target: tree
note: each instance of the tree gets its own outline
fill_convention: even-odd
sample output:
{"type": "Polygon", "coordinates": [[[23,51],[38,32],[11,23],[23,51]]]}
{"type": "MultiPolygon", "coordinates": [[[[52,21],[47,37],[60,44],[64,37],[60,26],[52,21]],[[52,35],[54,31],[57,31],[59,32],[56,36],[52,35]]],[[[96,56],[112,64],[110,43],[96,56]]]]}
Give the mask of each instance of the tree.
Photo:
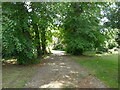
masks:
{"type": "Polygon", "coordinates": [[[3,46],[2,44],[3,48],[3,57],[9,57],[7,56],[11,57],[11,56],[15,58],[17,58],[18,64],[29,64],[35,62],[34,57],[33,48],[34,50],[34,44],[33,46],[31,36],[29,30],[30,30],[29,27],[28,16],[29,18],[28,13],[28,11],[26,7],[25,8],[25,3],[14,3],[10,2],[8,3],[2,3],[3,11],[3,24],[2,22],[3,26],[2,32],[3,34],[3,46]]]}
{"type": "Polygon", "coordinates": [[[60,41],[66,49],[65,49],[68,53],[75,54],[83,54],[84,51],[89,50],[94,50],[104,46],[107,38],[107,35],[111,33],[111,31],[108,31],[104,30],[102,25],[100,25],[101,18],[105,17],[101,14],[101,9],[105,7],[106,8],[107,7],[106,3],[86,2],[76,2],[62,3],[38,2],[40,3],[34,2],[29,2],[31,3],[25,2],[8,2],[10,3],[5,2],[7,3],[2,3],[3,10],[2,15],[3,21],[2,26],[3,24],[3,33],[2,31],[3,37],[3,56],[4,58],[8,57],[12,58],[16,58],[19,64],[31,64],[37,62],[38,62],[36,58],[43,55],[47,54],[47,49],[48,45],[52,42],[52,36],[58,37],[60,41]]]}
{"type": "Polygon", "coordinates": [[[66,44],[66,49],[68,53],[77,54],[82,54],[84,51],[89,50],[96,48],[97,48],[103,44],[105,39],[105,35],[102,33],[101,32],[101,26],[99,25],[100,21],[98,18],[100,15],[100,9],[99,5],[103,5],[100,3],[101,4],[97,3],[89,3],[81,2],[79,3],[70,3],[67,7],[67,15],[65,16],[64,25],[63,23],[64,28],[63,33],[64,31],[64,41],[66,44]]]}
{"type": "Polygon", "coordinates": [[[110,9],[109,7],[106,12],[107,12],[106,15],[106,16],[108,19],[108,20],[105,24],[105,26],[109,27],[115,30],[116,29],[118,29],[118,34],[117,32],[118,38],[117,36],[116,40],[118,43],[119,46],[120,44],[120,3],[118,2],[116,2],[112,4],[110,9]]]}
{"type": "Polygon", "coordinates": [[[35,11],[39,8],[38,7],[37,5],[39,4],[33,3],[31,5],[32,10],[31,15],[33,29],[35,33],[34,37],[35,35],[35,43],[37,50],[37,57],[41,55],[42,55],[41,47],[40,40],[40,36],[39,25],[39,21],[38,23],[39,18],[37,14],[37,11],[35,11]]]}
{"type": "Polygon", "coordinates": [[[35,23],[37,23],[37,25],[33,28],[36,28],[37,33],[36,31],[37,38],[36,39],[38,40],[38,44],[36,45],[39,45],[38,48],[37,52],[38,51],[41,49],[42,49],[41,54],[43,54],[43,55],[47,53],[46,49],[47,43],[46,39],[47,39],[48,36],[46,36],[48,32],[49,33],[48,27],[50,27],[53,21],[54,16],[54,12],[52,8],[53,8],[52,5],[52,3],[47,3],[43,2],[39,3],[36,2],[32,3],[31,4],[32,12],[34,12],[36,19],[35,18],[35,23]]]}
{"type": "Polygon", "coordinates": [[[10,2],[8,3],[4,3],[2,4],[3,8],[3,29],[3,57],[5,58],[9,56],[11,58],[17,58],[18,63],[21,64],[31,64],[35,62],[36,62],[36,60],[35,58],[47,53],[46,48],[47,45],[46,38],[49,42],[50,38],[47,38],[51,35],[47,36],[49,34],[50,34],[48,27],[51,26],[53,18],[54,13],[52,7],[51,8],[52,3],[36,3],[32,2],[28,4],[29,3],[23,2],[18,2],[16,3],[10,2]]]}

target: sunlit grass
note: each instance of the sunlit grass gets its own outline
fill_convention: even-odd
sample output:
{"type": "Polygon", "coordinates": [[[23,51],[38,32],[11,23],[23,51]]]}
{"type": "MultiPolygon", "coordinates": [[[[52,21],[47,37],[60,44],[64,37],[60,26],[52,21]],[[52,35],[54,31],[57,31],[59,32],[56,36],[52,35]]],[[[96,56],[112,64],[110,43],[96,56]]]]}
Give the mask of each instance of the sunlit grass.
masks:
{"type": "Polygon", "coordinates": [[[113,88],[119,87],[118,86],[118,56],[117,54],[113,54],[111,55],[104,55],[100,57],[81,57],[73,56],[74,59],[83,66],[90,71],[91,71],[92,75],[94,75],[100,79],[104,82],[109,86],[113,88]]]}
{"type": "MultiPolygon", "coordinates": [[[[105,52],[104,52],[101,54],[96,54],[96,51],[87,51],[83,53],[83,55],[92,56],[102,56],[111,55],[110,51],[109,53],[105,52]]],[[[112,54],[118,54],[118,51],[115,51],[111,50],[112,52],[112,54]]]]}

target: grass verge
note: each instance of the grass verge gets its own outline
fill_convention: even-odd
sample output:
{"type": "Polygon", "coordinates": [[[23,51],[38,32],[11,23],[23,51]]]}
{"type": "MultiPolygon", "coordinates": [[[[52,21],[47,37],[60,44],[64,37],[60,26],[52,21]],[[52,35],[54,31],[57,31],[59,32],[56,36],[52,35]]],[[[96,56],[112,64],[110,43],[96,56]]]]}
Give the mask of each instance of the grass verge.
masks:
{"type": "Polygon", "coordinates": [[[105,83],[110,87],[113,88],[117,88],[118,86],[118,55],[116,54],[112,54],[112,55],[97,57],[88,57],[80,56],[82,57],[78,56],[73,56],[74,60],[76,61],[81,65],[90,71],[91,71],[91,74],[96,76],[97,77],[105,83]]]}
{"type": "Polygon", "coordinates": [[[14,64],[16,65],[14,65],[10,63],[10,64],[3,65],[2,68],[2,84],[3,88],[23,88],[27,82],[28,83],[30,81],[32,76],[36,73],[37,73],[37,68],[39,68],[39,66],[44,65],[44,61],[39,62],[41,63],[30,65],[25,65],[27,66],[21,65],[14,64]]]}

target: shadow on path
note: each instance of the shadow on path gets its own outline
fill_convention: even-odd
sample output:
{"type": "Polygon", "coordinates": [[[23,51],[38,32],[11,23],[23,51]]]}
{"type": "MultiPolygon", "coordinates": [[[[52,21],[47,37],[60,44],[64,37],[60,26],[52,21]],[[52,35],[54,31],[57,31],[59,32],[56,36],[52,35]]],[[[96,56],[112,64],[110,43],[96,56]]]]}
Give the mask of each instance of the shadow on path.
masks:
{"type": "Polygon", "coordinates": [[[107,86],[102,82],[100,80],[93,76],[91,76],[89,71],[87,71],[77,63],[73,60],[72,59],[70,55],[66,55],[64,51],[52,50],[52,52],[53,54],[49,56],[50,57],[46,59],[46,60],[50,61],[43,66],[38,68],[37,72],[34,75],[31,79],[32,80],[28,83],[27,83],[25,87],[30,88],[107,88],[107,86]]]}

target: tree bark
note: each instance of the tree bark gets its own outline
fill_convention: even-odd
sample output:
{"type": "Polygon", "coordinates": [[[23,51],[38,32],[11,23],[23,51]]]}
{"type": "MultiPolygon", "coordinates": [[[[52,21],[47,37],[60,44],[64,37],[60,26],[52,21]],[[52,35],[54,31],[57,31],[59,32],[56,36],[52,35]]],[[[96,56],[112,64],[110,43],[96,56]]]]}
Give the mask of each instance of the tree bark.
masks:
{"type": "Polygon", "coordinates": [[[42,46],[42,53],[43,55],[47,53],[46,48],[46,34],[45,36],[46,32],[44,28],[41,32],[41,36],[42,46]]]}
{"type": "Polygon", "coordinates": [[[37,24],[33,24],[33,26],[35,33],[35,38],[37,51],[37,56],[40,56],[41,54],[41,50],[40,39],[39,32],[37,24]]]}

